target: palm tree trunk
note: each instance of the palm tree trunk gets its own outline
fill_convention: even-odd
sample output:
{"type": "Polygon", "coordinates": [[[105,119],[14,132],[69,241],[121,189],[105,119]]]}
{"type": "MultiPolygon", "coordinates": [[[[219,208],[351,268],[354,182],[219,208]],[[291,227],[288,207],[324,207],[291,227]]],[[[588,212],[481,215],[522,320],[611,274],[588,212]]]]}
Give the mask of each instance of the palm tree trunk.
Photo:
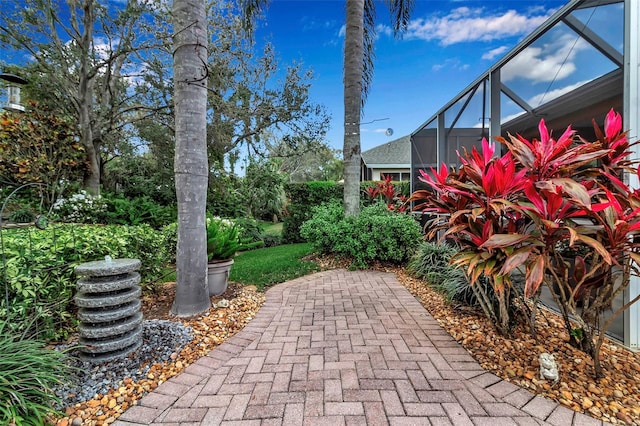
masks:
{"type": "Polygon", "coordinates": [[[176,140],[174,169],[177,200],[178,204],[178,236],[176,256],[177,276],[176,296],[172,308],[172,313],[178,316],[191,316],[204,311],[210,307],[206,278],[207,264],[205,218],[208,175],[208,165],[206,145],[207,71],[207,26],[205,0],[173,0],[174,60],[175,140],[176,140]]]}
{"type": "Polygon", "coordinates": [[[364,10],[365,4],[364,0],[346,0],[346,26],[344,56],[344,142],[343,150],[344,166],[344,196],[345,214],[349,216],[355,216],[359,215],[360,191],[360,172],[361,162],[360,125],[362,98],[362,87],[364,68],[363,62],[364,48],[364,10]]]}

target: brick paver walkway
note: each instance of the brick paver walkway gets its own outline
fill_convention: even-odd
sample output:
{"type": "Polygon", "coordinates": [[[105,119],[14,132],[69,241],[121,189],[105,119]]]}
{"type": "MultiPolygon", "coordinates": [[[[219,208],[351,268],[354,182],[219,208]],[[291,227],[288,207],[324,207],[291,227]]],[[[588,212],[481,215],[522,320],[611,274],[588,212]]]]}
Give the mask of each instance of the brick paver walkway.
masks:
{"type": "Polygon", "coordinates": [[[601,425],[600,421],[568,409],[513,385],[482,369],[464,349],[445,332],[421,305],[397,280],[393,274],[371,271],[332,270],[301,278],[275,286],[266,293],[266,301],[256,317],[242,331],[143,398],[121,416],[115,425],[122,426],[142,424],[167,425],[425,425],[601,425]]]}

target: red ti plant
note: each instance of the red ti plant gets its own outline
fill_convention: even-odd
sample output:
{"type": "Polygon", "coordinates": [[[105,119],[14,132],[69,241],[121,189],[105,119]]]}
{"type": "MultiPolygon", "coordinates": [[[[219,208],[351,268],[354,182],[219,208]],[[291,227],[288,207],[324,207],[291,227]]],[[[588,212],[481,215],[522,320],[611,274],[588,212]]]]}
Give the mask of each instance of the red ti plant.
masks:
{"type": "Polygon", "coordinates": [[[431,189],[413,192],[411,200],[417,202],[416,209],[436,215],[427,225],[431,236],[442,230],[442,237],[455,241],[462,249],[451,261],[466,268],[474,293],[480,290],[474,283],[481,274],[488,278],[500,303],[497,311],[478,297],[485,312],[504,335],[509,331],[509,293],[517,288],[511,280],[515,269],[525,270],[524,297],[536,301],[543,285],[548,287],[562,315],[571,343],[593,357],[596,377],[602,374],[599,355],[605,332],[614,319],[639,298],[630,301],[603,321],[602,313],[611,307],[613,299],[627,288],[629,274],[640,274],[640,189],[631,190],[623,179],[624,173],[638,174],[638,170],[630,159],[630,145],[621,127],[621,117],[611,110],[605,119],[604,132],[594,123],[597,140],[588,141],[578,136],[569,127],[556,141],[542,119],[539,126],[540,139],[528,140],[519,135],[495,138],[509,150],[503,157],[494,157],[494,148],[484,139],[481,153],[474,149],[459,156],[462,164],[458,171],[442,168],[429,174],[421,170],[421,178],[431,189]]]}
{"type": "Polygon", "coordinates": [[[390,211],[405,212],[407,208],[407,198],[403,195],[400,192],[394,185],[390,175],[380,174],[384,181],[377,182],[375,186],[369,187],[366,190],[368,196],[371,202],[372,201],[382,198],[390,211]]]}

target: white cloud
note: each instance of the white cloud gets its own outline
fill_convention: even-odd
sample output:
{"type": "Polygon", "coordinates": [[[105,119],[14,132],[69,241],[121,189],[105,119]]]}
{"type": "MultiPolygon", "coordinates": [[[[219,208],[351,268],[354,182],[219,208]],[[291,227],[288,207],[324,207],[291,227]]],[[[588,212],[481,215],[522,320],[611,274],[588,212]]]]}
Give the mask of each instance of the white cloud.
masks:
{"type": "Polygon", "coordinates": [[[481,56],[481,59],[488,60],[492,60],[495,58],[508,50],[508,46],[502,46],[492,49],[485,53],[481,56]]]}
{"type": "Polygon", "coordinates": [[[339,30],[338,35],[340,37],[344,37],[346,33],[346,25],[342,25],[339,30]]]}
{"type": "Polygon", "coordinates": [[[465,70],[469,68],[469,64],[463,63],[457,58],[450,58],[441,63],[432,65],[432,70],[437,72],[445,68],[450,69],[459,70],[457,71],[465,70]]]}
{"type": "Polygon", "coordinates": [[[588,47],[588,43],[581,39],[576,40],[577,36],[569,34],[565,34],[540,47],[531,46],[520,53],[501,69],[501,79],[506,82],[518,78],[530,80],[537,83],[542,82],[548,82],[565,78],[575,72],[577,68],[573,61],[578,52],[588,47]]]}
{"type": "Polygon", "coordinates": [[[459,7],[451,11],[448,15],[440,17],[424,18],[415,19],[410,22],[404,39],[417,39],[429,41],[434,40],[445,46],[457,43],[476,41],[489,41],[528,34],[540,25],[551,15],[553,11],[536,11],[531,15],[524,15],[514,10],[510,10],[500,14],[491,14],[482,8],[459,7]]]}
{"type": "Polygon", "coordinates": [[[589,82],[591,80],[585,80],[560,88],[537,95],[528,100],[528,103],[535,108],[541,105],[559,97],[578,88],[579,87],[589,82]]]}

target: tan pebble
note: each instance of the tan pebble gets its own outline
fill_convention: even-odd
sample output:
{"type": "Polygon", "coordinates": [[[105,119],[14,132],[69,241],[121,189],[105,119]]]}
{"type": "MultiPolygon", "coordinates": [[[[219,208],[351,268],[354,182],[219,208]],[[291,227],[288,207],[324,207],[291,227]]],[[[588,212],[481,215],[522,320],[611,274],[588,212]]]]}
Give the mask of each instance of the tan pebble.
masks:
{"type": "Polygon", "coordinates": [[[589,398],[583,398],[582,401],[582,408],[586,410],[591,408],[594,404],[593,403],[589,398]]]}
{"type": "Polygon", "coordinates": [[[592,393],[597,395],[601,394],[601,392],[599,388],[598,388],[593,384],[589,384],[588,389],[588,391],[592,393]]]}
{"type": "Polygon", "coordinates": [[[99,400],[93,399],[87,402],[87,406],[91,408],[94,408],[100,405],[101,402],[99,400]]]}
{"type": "Polygon", "coordinates": [[[591,407],[588,411],[594,416],[598,418],[602,417],[602,413],[601,410],[596,407],[591,407]]]}
{"type": "Polygon", "coordinates": [[[620,420],[626,424],[633,424],[633,421],[626,413],[622,412],[618,412],[617,414],[616,412],[616,417],[620,420]]]}
{"type": "Polygon", "coordinates": [[[116,399],[117,403],[119,403],[120,404],[124,402],[125,401],[125,397],[121,396],[120,396],[116,399]]]}
{"type": "Polygon", "coordinates": [[[615,401],[612,402],[608,404],[611,409],[620,410],[623,408],[622,405],[615,401]]]}
{"type": "Polygon", "coordinates": [[[105,424],[110,424],[115,422],[116,420],[116,418],[112,416],[110,417],[105,420],[105,424]]]}
{"type": "Polygon", "coordinates": [[[573,396],[570,392],[563,390],[561,393],[564,398],[569,401],[571,401],[573,400],[573,396]]]}
{"type": "Polygon", "coordinates": [[[57,422],[57,426],[68,426],[69,422],[69,420],[65,418],[63,418],[57,422]]]}
{"type": "Polygon", "coordinates": [[[81,426],[83,423],[82,418],[78,417],[75,417],[71,423],[71,426],[81,426]]]}
{"type": "Polygon", "coordinates": [[[110,399],[107,405],[107,407],[111,409],[115,407],[117,404],[117,403],[116,399],[112,398],[113,399],[110,399]]]}
{"type": "Polygon", "coordinates": [[[624,395],[623,392],[617,389],[613,391],[613,396],[617,398],[621,398],[625,396],[624,395]]]}
{"type": "Polygon", "coordinates": [[[563,398],[559,398],[559,402],[564,405],[568,407],[571,407],[572,405],[573,404],[569,401],[563,398]]]}

